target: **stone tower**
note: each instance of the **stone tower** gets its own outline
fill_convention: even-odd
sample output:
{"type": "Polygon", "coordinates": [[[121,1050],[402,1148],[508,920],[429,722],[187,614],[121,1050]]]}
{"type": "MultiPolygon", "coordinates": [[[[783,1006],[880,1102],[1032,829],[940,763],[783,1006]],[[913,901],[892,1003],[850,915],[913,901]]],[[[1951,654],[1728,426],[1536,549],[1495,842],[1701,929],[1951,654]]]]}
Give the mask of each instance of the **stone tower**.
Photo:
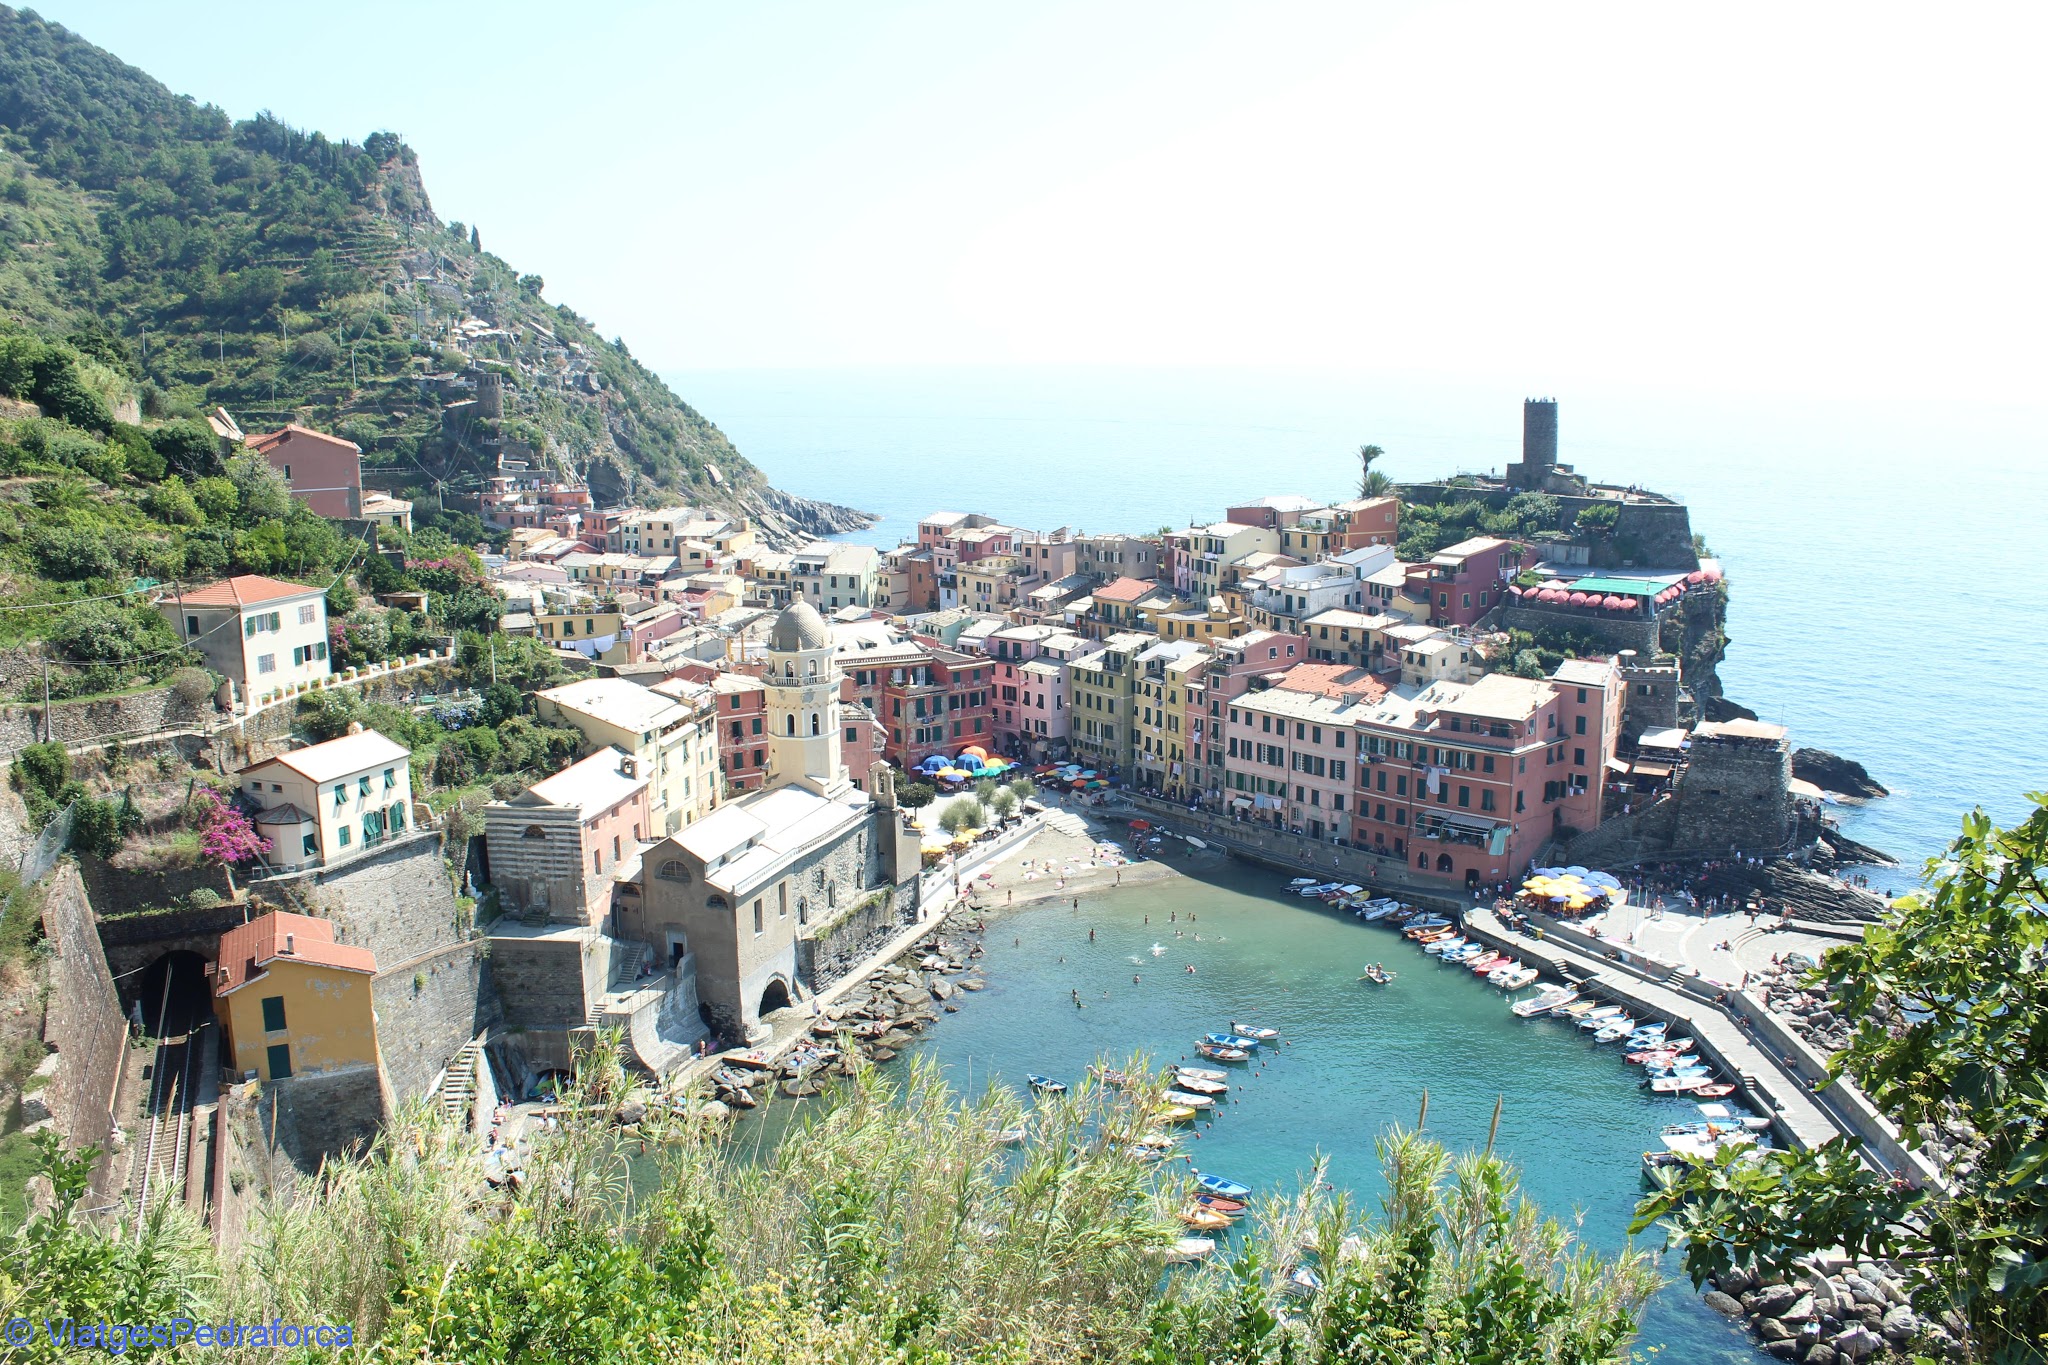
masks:
{"type": "Polygon", "coordinates": [[[1558,465],[1558,403],[1554,398],[1525,398],[1522,460],[1507,466],[1507,482],[1517,489],[1543,490],[1553,472],[1570,467],[1558,465]]]}
{"type": "Polygon", "coordinates": [[[769,631],[764,681],[770,745],[765,790],[795,784],[831,798],[853,789],[842,759],[838,692],[839,676],[834,663],[829,632],[823,619],[807,601],[797,601],[780,613],[769,631]]]}

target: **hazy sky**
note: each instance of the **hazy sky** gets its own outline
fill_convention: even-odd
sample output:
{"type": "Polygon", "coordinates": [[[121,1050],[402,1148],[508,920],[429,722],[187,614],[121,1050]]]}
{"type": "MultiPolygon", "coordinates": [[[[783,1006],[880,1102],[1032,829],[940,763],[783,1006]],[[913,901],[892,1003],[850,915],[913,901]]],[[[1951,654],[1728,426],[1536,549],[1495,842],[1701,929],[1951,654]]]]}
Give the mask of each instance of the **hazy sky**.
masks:
{"type": "Polygon", "coordinates": [[[415,145],[441,216],[479,224],[484,243],[661,369],[906,363],[1261,364],[1511,376],[1530,392],[1585,381],[1822,395],[2037,401],[2048,359],[2040,134],[2048,125],[2048,6],[2015,5],[1374,3],[706,4],[355,3],[342,7],[172,0],[49,0],[36,8],[196,98],[353,138],[387,126],[415,145]]]}

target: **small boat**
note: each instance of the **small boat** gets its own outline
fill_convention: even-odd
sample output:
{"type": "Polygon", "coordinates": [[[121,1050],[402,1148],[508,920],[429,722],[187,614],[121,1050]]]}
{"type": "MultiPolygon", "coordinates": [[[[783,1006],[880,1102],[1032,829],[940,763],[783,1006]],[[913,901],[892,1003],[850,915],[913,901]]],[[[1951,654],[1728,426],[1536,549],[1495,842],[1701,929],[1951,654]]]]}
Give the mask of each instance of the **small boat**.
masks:
{"type": "Polygon", "coordinates": [[[1159,1131],[1152,1131],[1133,1139],[1132,1146],[1163,1152],[1178,1144],[1179,1138],[1175,1135],[1159,1131]]]}
{"type": "Polygon", "coordinates": [[[1123,1089],[1133,1088],[1135,1083],[1130,1075],[1122,1071],[1105,1068],[1097,1065],[1090,1065],[1089,1074],[1103,1084],[1112,1088],[1123,1089]]]}
{"type": "Polygon", "coordinates": [[[1291,1296],[1300,1298],[1313,1297],[1323,1287],[1321,1278],[1312,1267],[1302,1265],[1294,1268],[1285,1275],[1282,1286],[1283,1292],[1291,1296]]]}
{"type": "Polygon", "coordinates": [[[1424,944],[1424,951],[1433,955],[1440,956],[1455,949],[1465,947],[1469,941],[1461,936],[1448,935],[1444,937],[1430,940],[1424,944]]]}
{"type": "MultiPolygon", "coordinates": [[[[1679,1094],[1702,1091],[1704,1087],[1713,1084],[1709,1076],[1676,1075],[1654,1077],[1647,1083],[1654,1093],[1679,1094]]],[[[1722,1093],[1732,1093],[1732,1087],[1722,1093]]]]}
{"type": "Polygon", "coordinates": [[[1163,1099],[1171,1105],[1182,1106],[1196,1110],[1205,1110],[1212,1109],[1217,1101],[1210,1095],[1183,1091],[1174,1089],[1169,1089],[1164,1092],[1163,1099]]]}
{"type": "Polygon", "coordinates": [[[1598,1030],[1594,1034],[1594,1041],[1599,1044],[1603,1044],[1621,1041],[1626,1035],[1625,1030],[1618,1026],[1612,1025],[1598,1030]]]}
{"type": "Polygon", "coordinates": [[[1231,1032],[1263,1042],[1275,1040],[1280,1036],[1278,1029],[1244,1025],[1232,1020],[1229,1025],[1231,1032]]]}
{"type": "Polygon", "coordinates": [[[1358,917],[1368,922],[1376,922],[1398,914],[1401,908],[1399,902],[1388,898],[1363,901],[1354,910],[1358,917]]]}
{"type": "Polygon", "coordinates": [[[1689,1037],[1686,1037],[1666,1042],[1663,1047],[1671,1051],[1680,1053],[1687,1052],[1693,1049],[1696,1041],[1689,1037]]]}
{"type": "Polygon", "coordinates": [[[1607,1006],[1594,1008],[1576,1015],[1578,1026],[1583,1029],[1597,1029],[1614,1020],[1625,1017],[1624,1008],[1617,1006],[1607,1006]]]}
{"type": "MultiPolygon", "coordinates": [[[[1179,1073],[1176,1073],[1168,1078],[1169,1084],[1179,1091],[1191,1092],[1196,1095],[1209,1096],[1227,1094],[1229,1087],[1227,1082],[1215,1081],[1179,1073]]],[[[1169,1090],[1169,1096],[1175,1092],[1169,1090]]]]}
{"type": "Polygon", "coordinates": [[[723,1054],[721,1060],[723,1064],[757,1070],[773,1069],[775,1063],[766,1050],[757,1048],[723,1054]]]}
{"type": "Polygon", "coordinates": [[[1184,1105],[1166,1105],[1154,1111],[1154,1117],[1163,1122],[1175,1123],[1184,1122],[1195,1117],[1197,1111],[1192,1107],[1184,1105]]]}
{"type": "Polygon", "coordinates": [[[1203,1042],[1195,1046],[1198,1054],[1213,1060],[1229,1062],[1245,1062],[1250,1054],[1244,1049],[1203,1042]]]}
{"type": "Polygon", "coordinates": [[[1066,1093],[1068,1088],[1065,1083],[1037,1074],[1027,1074],[1027,1081],[1032,1090],[1044,1094],[1060,1095],[1066,1093]]]}
{"type": "Polygon", "coordinates": [[[1166,1258],[1169,1263],[1180,1264],[1198,1262],[1213,1254],[1216,1248],[1216,1240],[1206,1237],[1191,1236],[1178,1239],[1167,1249],[1166,1258]]]}
{"type": "Polygon", "coordinates": [[[1648,1065],[1662,1061],[1667,1062],[1675,1060],[1679,1054],[1667,1049],[1646,1049],[1630,1051],[1625,1055],[1626,1062],[1636,1065],[1648,1065]]]}
{"type": "Polygon", "coordinates": [[[1499,989],[1507,991],[1518,990],[1536,981],[1539,974],[1538,969],[1525,966],[1489,977],[1489,981],[1499,989]]]}
{"type": "Polygon", "coordinates": [[[1370,964],[1358,980],[1381,985],[1389,984],[1394,978],[1396,974],[1385,969],[1377,964],[1370,964]]]}
{"type": "Polygon", "coordinates": [[[1196,1184],[1205,1192],[1231,1199],[1245,1200],[1253,1193],[1250,1186],[1214,1174],[1196,1173],[1196,1184]]]}
{"type": "Polygon", "coordinates": [[[1521,961],[1502,955],[1483,969],[1474,966],[1474,971],[1491,981],[1522,969],[1521,961]]]}
{"type": "Polygon", "coordinates": [[[1669,1025],[1667,1021],[1654,1021],[1649,1023],[1637,1026],[1636,1033],[1646,1036],[1653,1035],[1662,1036],[1668,1031],[1669,1025]]]}
{"type": "Polygon", "coordinates": [[[1022,1126],[991,1130],[991,1137],[1000,1145],[1008,1147],[1022,1145],[1027,1135],[1027,1129],[1022,1126]]]}
{"type": "Polygon", "coordinates": [[[1700,1103],[1696,1107],[1706,1123],[1725,1126],[1731,1124],[1738,1125],[1751,1132],[1767,1132],[1771,1126],[1771,1119],[1761,1116],[1730,1111],[1727,1107],[1718,1103],[1700,1103]]]}
{"type": "Polygon", "coordinates": [[[1300,888],[1306,886],[1316,885],[1315,879],[1303,877],[1291,879],[1288,884],[1291,888],[1300,888]]]}
{"type": "Polygon", "coordinates": [[[1176,1065],[1170,1068],[1179,1077],[1217,1082],[1226,1082],[1229,1078],[1229,1074],[1219,1070],[1199,1068],[1185,1065],[1176,1065]]]}
{"type": "Polygon", "coordinates": [[[1463,960],[1461,964],[1476,975],[1485,976],[1497,967],[1505,965],[1520,965],[1496,951],[1486,951],[1463,960]]]}
{"type": "Polygon", "coordinates": [[[1522,1019],[1551,1014],[1560,1009],[1567,1008],[1577,1000],[1578,992],[1567,988],[1555,988],[1540,993],[1536,996],[1518,1003],[1511,1007],[1514,1014],[1522,1019]]]}
{"type": "Polygon", "coordinates": [[[1431,917],[1412,921],[1403,931],[1404,935],[1409,938],[1419,940],[1429,935],[1445,932],[1450,929],[1450,920],[1439,917],[1431,917]]]}
{"type": "Polygon", "coordinates": [[[1232,1220],[1225,1214],[1204,1208],[1197,1204],[1192,1204],[1178,1214],[1179,1220],[1188,1227],[1201,1231],[1220,1231],[1228,1228],[1232,1220]]]}
{"type": "Polygon", "coordinates": [[[1734,1084],[1723,1082],[1715,1082],[1697,1086],[1690,1092],[1698,1096],[1713,1099],[1723,1098],[1734,1093],[1735,1089],[1734,1084]]]}
{"type": "Polygon", "coordinates": [[[1194,1197],[1194,1203],[1234,1219],[1242,1217],[1248,1209],[1248,1205],[1245,1201],[1202,1192],[1194,1197]]]}
{"type": "Polygon", "coordinates": [[[1213,1045],[1240,1048],[1248,1052],[1255,1051],[1260,1045],[1260,1039],[1233,1033],[1211,1033],[1203,1037],[1202,1042],[1213,1045]]]}

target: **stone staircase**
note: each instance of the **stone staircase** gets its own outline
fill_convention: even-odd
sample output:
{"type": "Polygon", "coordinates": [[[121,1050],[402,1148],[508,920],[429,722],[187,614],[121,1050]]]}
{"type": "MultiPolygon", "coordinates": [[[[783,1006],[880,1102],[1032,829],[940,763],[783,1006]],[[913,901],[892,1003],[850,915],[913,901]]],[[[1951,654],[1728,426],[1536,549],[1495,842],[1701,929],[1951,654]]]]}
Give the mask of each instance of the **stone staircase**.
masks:
{"type": "Polygon", "coordinates": [[[477,1041],[471,1040],[450,1062],[444,1073],[437,1100],[443,1112],[457,1125],[467,1125],[477,1090],[476,1068],[483,1062],[477,1041]]]}
{"type": "Polygon", "coordinates": [[[1090,837],[1084,820],[1070,812],[1050,808],[1042,818],[1045,827],[1060,833],[1077,837],[1090,837]]]}

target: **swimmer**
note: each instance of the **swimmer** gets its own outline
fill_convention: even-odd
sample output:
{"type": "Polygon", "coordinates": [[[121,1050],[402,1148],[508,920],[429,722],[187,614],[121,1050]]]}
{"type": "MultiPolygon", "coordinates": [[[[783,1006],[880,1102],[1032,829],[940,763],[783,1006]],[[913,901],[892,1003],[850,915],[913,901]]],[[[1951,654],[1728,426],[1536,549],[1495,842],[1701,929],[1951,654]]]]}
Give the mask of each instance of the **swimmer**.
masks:
{"type": "Polygon", "coordinates": [[[1139,984],[1140,980],[1140,976],[1134,973],[1133,980],[1133,985],[1139,984]]]}
{"type": "Polygon", "coordinates": [[[1186,968],[1186,974],[1191,975],[1196,975],[1196,969],[1193,964],[1189,964],[1186,968]]]}
{"type": "Polygon", "coordinates": [[[1095,930],[1091,928],[1088,937],[1091,943],[1096,940],[1096,934],[1095,930]]]}

